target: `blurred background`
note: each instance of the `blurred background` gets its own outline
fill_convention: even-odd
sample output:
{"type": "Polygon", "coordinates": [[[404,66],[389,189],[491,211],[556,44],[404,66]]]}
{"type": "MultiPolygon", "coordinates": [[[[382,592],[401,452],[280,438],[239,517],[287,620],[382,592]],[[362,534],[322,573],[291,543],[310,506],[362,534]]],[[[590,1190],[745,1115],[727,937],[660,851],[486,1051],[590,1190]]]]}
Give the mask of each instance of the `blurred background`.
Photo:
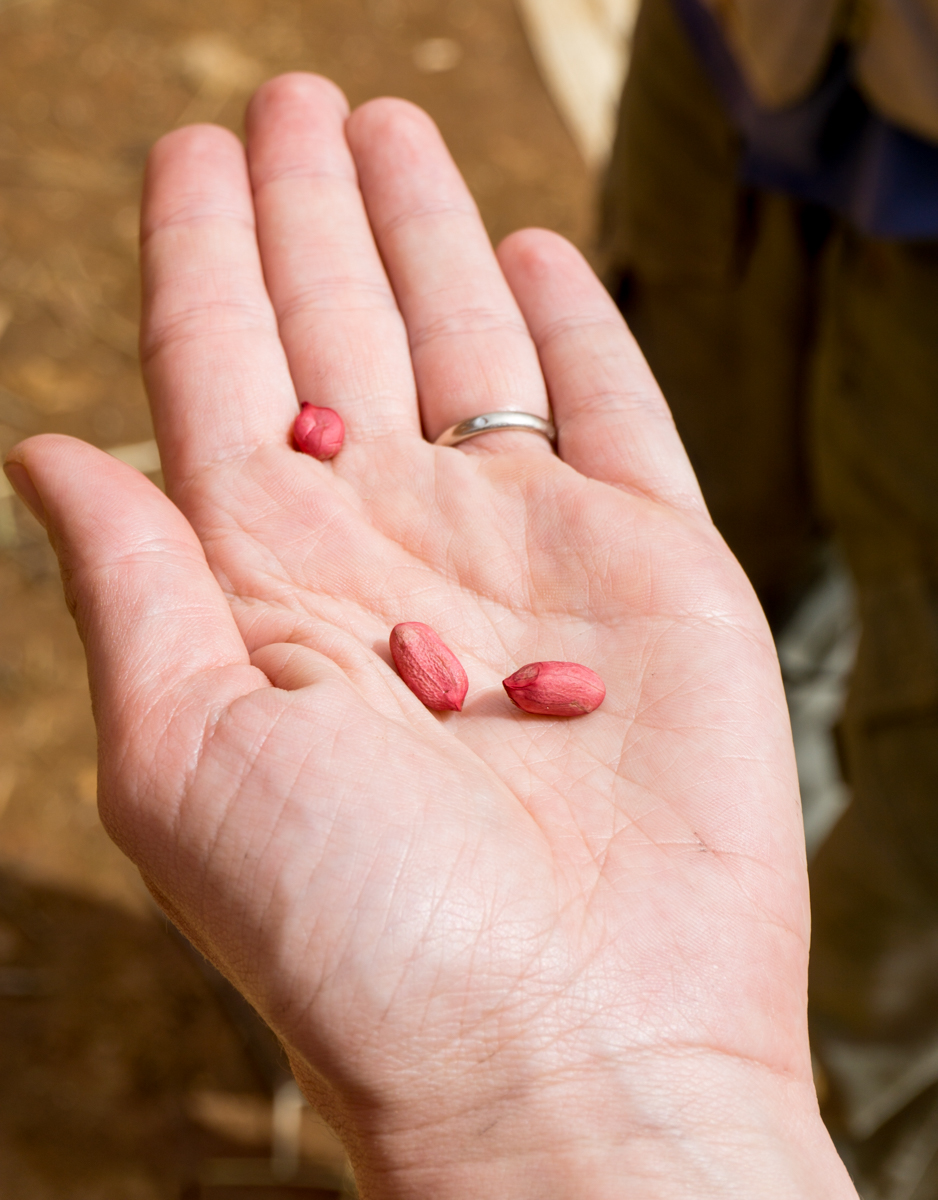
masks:
{"type": "MultiPolygon", "coordinates": [[[[436,119],[471,189],[494,242],[522,225],[544,225],[573,240],[602,271],[662,379],[682,355],[654,348],[662,326],[643,317],[660,287],[672,319],[690,294],[693,332],[714,329],[699,302],[700,279],[719,291],[729,328],[760,360],[745,401],[754,412],[775,369],[762,334],[732,307],[758,308],[756,232],[773,229],[779,192],[801,195],[789,179],[739,183],[738,145],[700,80],[662,0],[648,0],[606,188],[605,231],[599,227],[600,194],[613,146],[621,88],[629,66],[638,0],[119,0],[0,0],[0,452],[33,432],[59,431],[89,440],[161,481],[137,359],[139,191],[147,150],[160,135],[182,124],[211,120],[239,132],[246,99],[262,79],[289,70],[321,71],[342,86],[353,105],[385,93],[413,99],[436,119]],[[655,229],[641,214],[642,172],[672,157],[690,171],[704,142],[733,183],[741,251],[715,273],[685,236],[700,212],[718,211],[690,175],[666,174],[647,190],[654,219],[673,201],[672,228],[655,229]],[[654,125],[659,101],[669,113],[682,71],[689,113],[711,124],[687,146],[654,125]],[[673,269],[649,254],[656,236],[673,249],[673,269]],[[616,173],[628,159],[633,181],[616,173]]],[[[0,1194],[21,1200],[219,1200],[355,1194],[340,1145],[300,1098],[278,1046],[236,994],[173,931],[97,822],[94,736],[81,648],[62,597],[56,565],[43,533],[0,478],[0,1194]]],[[[850,803],[834,735],[858,643],[853,587],[824,526],[811,567],[774,623],[794,726],[809,856],[813,856],[850,803]]],[[[842,1125],[861,1143],[886,1122],[885,1149],[874,1147],[876,1163],[902,1159],[889,1183],[861,1189],[875,1200],[934,1200],[938,1186],[938,1055],[920,1040],[894,1051],[880,1038],[867,1047],[831,1039],[859,1103],[896,1093],[873,1121],[842,1125]],[[893,1115],[925,1086],[935,1093],[912,1128],[893,1115]]],[[[696,427],[684,393],[708,409],[707,366],[697,362],[665,384],[685,439],[696,427]]],[[[784,254],[772,266],[766,327],[780,327],[774,299],[788,286],[784,254]]],[[[721,363],[714,388],[722,394],[742,356],[709,335],[721,363]]],[[[710,503],[719,500],[718,478],[707,479],[705,446],[695,459],[710,503]]],[[[811,279],[790,300],[799,314],[817,300],[811,279]]],[[[797,209],[815,259],[824,239],[797,209]]],[[[717,425],[708,435],[714,446],[733,449],[733,436],[717,425]]],[[[935,975],[934,937],[919,958],[929,979],[935,975]]],[[[800,377],[784,385],[796,399],[807,386],[800,377]]],[[[672,5],[694,24],[692,0],[672,5]]],[[[679,330],[673,335],[693,358],[693,340],[679,330]]],[[[746,487],[736,481],[736,503],[747,508],[746,487]]],[[[858,1178],[845,1133],[838,1143],[858,1178]]],[[[819,1066],[822,1100],[831,1091],[819,1066]]],[[[745,427],[743,406],[729,424],[745,427]]],[[[706,162],[707,188],[718,173],[706,162]]],[[[773,544],[760,525],[757,542],[773,544]]]]}
{"type": "MultiPolygon", "coordinates": [[[[627,40],[630,0],[561,5],[488,0],[0,0],[0,451],[33,432],[59,430],[110,449],[160,481],[137,359],[137,234],[141,172],[152,141],[179,124],[211,120],[239,131],[246,97],[263,78],[288,70],[320,71],[340,83],[353,105],[380,94],[404,95],[436,118],[496,240],[523,224],[548,226],[590,251],[596,174],[608,147],[627,40]]],[[[0,491],[0,1192],[13,1200],[159,1200],[182,1197],[267,1197],[349,1191],[340,1148],[297,1098],[278,1053],[223,986],[168,928],[131,867],[103,834],[96,813],[95,743],[82,655],[43,532],[7,490],[0,491]]]]}

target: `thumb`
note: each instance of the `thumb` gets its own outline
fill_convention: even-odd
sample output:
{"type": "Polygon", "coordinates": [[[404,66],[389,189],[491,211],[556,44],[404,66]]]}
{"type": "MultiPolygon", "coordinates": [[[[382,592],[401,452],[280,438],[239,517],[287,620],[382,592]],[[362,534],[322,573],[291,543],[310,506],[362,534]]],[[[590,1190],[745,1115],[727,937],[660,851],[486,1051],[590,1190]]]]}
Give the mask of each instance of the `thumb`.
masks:
{"type": "Polygon", "coordinates": [[[252,666],[227,602],[208,565],[199,539],[178,509],[141,473],[83,442],[59,435],[42,435],[13,448],[5,465],[11,484],[46,527],[59,560],[66,597],[84,643],[98,735],[103,815],[113,836],[135,857],[132,814],[126,810],[181,791],[183,778],[214,714],[238,697],[270,685],[264,675],[252,666]]]}

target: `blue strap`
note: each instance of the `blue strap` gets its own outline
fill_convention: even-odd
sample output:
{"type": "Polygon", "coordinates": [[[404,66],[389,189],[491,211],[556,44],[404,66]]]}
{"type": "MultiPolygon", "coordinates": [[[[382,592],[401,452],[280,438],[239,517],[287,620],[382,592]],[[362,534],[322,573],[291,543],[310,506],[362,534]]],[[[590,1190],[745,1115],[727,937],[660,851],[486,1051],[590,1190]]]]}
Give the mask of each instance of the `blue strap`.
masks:
{"type": "Polygon", "coordinates": [[[671,0],[743,143],[739,177],[744,184],[783,192],[834,209],[863,232],[878,237],[900,239],[932,239],[938,237],[938,145],[909,133],[880,116],[871,108],[853,82],[851,52],[846,44],[835,45],[823,78],[807,98],[783,109],[771,110],[758,105],[710,12],[697,0],[671,0]]]}

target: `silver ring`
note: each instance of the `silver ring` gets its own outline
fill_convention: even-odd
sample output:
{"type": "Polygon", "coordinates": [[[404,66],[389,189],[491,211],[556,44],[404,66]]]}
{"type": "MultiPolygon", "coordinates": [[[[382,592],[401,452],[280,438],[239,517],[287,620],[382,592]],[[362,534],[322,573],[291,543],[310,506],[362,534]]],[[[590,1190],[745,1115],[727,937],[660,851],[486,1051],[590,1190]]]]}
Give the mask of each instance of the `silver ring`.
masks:
{"type": "Polygon", "coordinates": [[[448,428],[433,443],[440,446],[455,446],[464,441],[484,433],[494,431],[517,430],[535,433],[545,437],[552,445],[556,444],[556,429],[552,422],[530,413],[518,411],[498,411],[483,414],[464,420],[448,428]]]}

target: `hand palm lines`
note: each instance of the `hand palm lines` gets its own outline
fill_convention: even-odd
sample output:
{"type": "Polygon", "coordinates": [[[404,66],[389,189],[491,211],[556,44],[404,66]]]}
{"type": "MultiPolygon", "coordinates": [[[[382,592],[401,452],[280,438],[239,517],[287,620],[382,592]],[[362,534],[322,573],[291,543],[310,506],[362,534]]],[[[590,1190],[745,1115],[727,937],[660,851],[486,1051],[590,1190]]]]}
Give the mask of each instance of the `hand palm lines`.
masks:
{"type": "MultiPolygon", "coordinates": [[[[366,657],[396,620],[414,615],[429,616],[428,606],[451,620],[455,609],[458,616],[457,637],[471,643],[472,633],[484,628],[490,659],[502,656],[501,665],[477,664],[491,682],[518,664],[505,647],[500,624],[511,623],[515,639],[532,638],[541,645],[537,622],[548,626],[548,636],[562,641],[566,622],[583,628],[590,613],[581,597],[589,591],[589,573],[578,562],[569,581],[559,580],[559,591],[583,611],[570,620],[569,613],[517,611],[517,598],[525,593],[524,561],[514,561],[510,584],[503,595],[466,594],[459,586],[459,563],[479,558],[492,565],[486,551],[505,534],[492,523],[458,525],[425,548],[425,488],[416,470],[404,471],[400,491],[386,481],[375,515],[381,530],[362,530],[349,537],[346,521],[367,523],[367,511],[349,512],[336,488],[321,484],[316,528],[304,528],[303,514],[287,513],[288,530],[281,539],[298,561],[284,615],[283,588],[288,568],[281,555],[278,559],[284,570],[267,586],[253,584],[252,597],[271,591],[279,598],[275,612],[266,620],[253,618],[249,644],[262,645],[284,635],[283,622],[291,626],[288,639],[323,644],[306,619],[326,625],[325,643],[334,644],[330,616],[341,614],[344,630],[358,634],[366,657]],[[342,530],[331,552],[322,553],[321,530],[338,508],[342,530]],[[341,578],[347,594],[325,596],[315,591],[317,580],[341,578]],[[347,560],[352,546],[366,547],[361,580],[347,560]],[[365,579],[373,590],[375,578],[385,581],[377,597],[372,593],[359,601],[360,583],[365,579]],[[415,530],[406,529],[409,513],[419,514],[415,530]],[[305,555],[300,551],[305,538],[314,540],[314,548],[305,555]],[[398,575],[403,583],[397,594],[387,583],[398,575]],[[387,512],[400,499],[400,513],[387,512]],[[329,563],[330,553],[343,561],[329,563]]],[[[643,818],[622,813],[624,793],[637,793],[633,806],[646,811],[662,800],[650,800],[647,786],[630,783],[620,764],[630,756],[619,742],[606,742],[601,753],[580,735],[579,723],[553,723],[552,730],[535,718],[516,718],[498,687],[487,703],[446,722],[446,736],[461,738],[526,804],[538,790],[566,802],[580,796],[568,814],[572,833],[576,834],[576,808],[586,806],[607,814],[620,832],[580,831],[593,861],[607,861],[611,845],[643,818]]],[[[478,478],[480,463],[469,464],[461,457],[447,456],[458,469],[458,485],[474,484],[478,494],[470,499],[467,509],[485,512],[492,482],[478,478]]],[[[398,699],[390,696],[386,672],[372,694],[379,710],[399,719],[401,687],[395,683],[398,699]]],[[[608,661],[611,646],[627,637],[620,629],[599,629],[600,637],[592,640],[592,651],[608,661]]],[[[423,734],[435,739],[441,731],[405,696],[405,712],[416,717],[423,734]]],[[[551,512],[559,529],[565,488],[557,487],[551,512]]],[[[228,552],[233,561],[243,564],[252,558],[237,544],[228,552]]],[[[504,549],[526,542],[516,535],[504,538],[504,549]]],[[[301,459],[295,471],[319,469],[301,459]]],[[[632,636],[647,637],[633,620],[632,636]]],[[[624,513],[629,498],[615,496],[624,513]]],[[[263,538],[263,552],[267,554],[272,538],[263,538]]],[[[606,608],[607,597],[601,595],[599,607],[606,608]]],[[[368,795],[370,786],[362,782],[362,793],[368,795]]],[[[558,656],[556,647],[544,656],[558,656]]]]}
{"type": "MultiPolygon", "coordinates": [[[[319,82],[292,80],[262,93],[247,155],[221,133],[182,130],[156,152],[145,210],[149,384],[173,507],[113,462],[92,465],[114,505],[46,492],[71,532],[63,550],[85,624],[103,744],[103,812],[165,906],[314,1065],[331,1072],[361,1034],[374,1052],[359,1057],[360,1079],[381,1086],[382,1028],[419,1061],[421,1037],[447,1038],[453,1007],[480,1029],[480,1040],[537,1035],[539,1011],[567,1009],[550,1027],[561,1045],[583,1021],[607,1021],[599,1040],[636,1044],[705,1032],[731,1051],[768,1061],[785,1048],[751,1001],[766,952],[780,963],[783,1002],[799,1006],[804,968],[804,908],[790,746],[770,640],[745,583],[712,529],[662,401],[610,301],[571,248],[532,230],[501,247],[498,263],[434,134],[408,110],[380,105],[349,123],[319,82]],[[405,689],[386,661],[387,634],[397,620],[426,620],[459,655],[471,678],[463,713],[433,717],[405,689]],[[575,660],[600,671],[608,700],[590,717],[563,722],[512,710],[499,681],[521,663],[548,658],[575,660]],[[440,452],[422,440],[492,403],[545,413],[548,380],[563,463],[529,435],[489,434],[490,444],[440,452]],[[298,396],[341,409],[349,440],[330,467],[305,460],[285,445],[298,396]],[[219,330],[202,278],[238,313],[239,331],[219,330]],[[349,205],[348,178],[352,145],[367,205],[349,205]],[[333,174],[308,165],[338,155],[347,176],[336,199],[333,174]],[[155,533],[181,552],[168,562],[146,561],[155,533]],[[715,960],[731,976],[733,995],[710,985],[715,960]],[[385,298],[377,316],[359,297],[376,287],[385,298]]],[[[86,449],[58,449],[80,475],[86,449]]]]}

